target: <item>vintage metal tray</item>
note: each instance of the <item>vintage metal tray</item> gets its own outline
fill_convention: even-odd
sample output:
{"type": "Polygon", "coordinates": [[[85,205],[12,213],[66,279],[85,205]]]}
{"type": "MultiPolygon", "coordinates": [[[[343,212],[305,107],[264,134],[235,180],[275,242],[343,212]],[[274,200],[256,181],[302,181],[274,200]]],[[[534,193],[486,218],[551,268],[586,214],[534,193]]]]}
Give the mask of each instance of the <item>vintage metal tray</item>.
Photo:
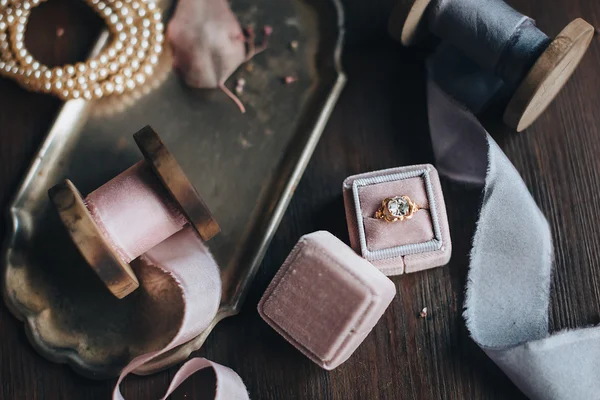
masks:
{"type": "MultiPolygon", "coordinates": [[[[142,374],[154,372],[183,360],[200,347],[216,323],[223,318],[237,313],[258,267],[316,145],[345,82],[340,66],[343,25],[342,9],[338,0],[234,0],[232,6],[243,24],[273,25],[274,31],[268,50],[238,70],[232,79],[244,77],[247,82],[243,99],[248,111],[244,114],[220,91],[187,89],[170,69],[169,54],[163,56],[161,82],[148,93],[91,103],[75,100],[65,103],[24,180],[10,208],[12,227],[6,246],[3,293],[6,303],[16,317],[24,321],[29,341],[45,357],[55,362],[68,363],[77,371],[89,377],[102,378],[116,375],[133,357],[163,347],[172,333],[169,321],[178,311],[166,307],[173,288],[166,287],[158,296],[142,288],[121,301],[114,298],[86,265],[70,240],[47,196],[49,187],[69,177],[85,195],[140,159],[141,155],[132,139],[132,134],[148,123],[155,129],[198,189],[220,224],[223,232],[208,243],[222,270],[223,295],[219,312],[211,327],[194,339],[157,359],[137,372],[142,374]],[[286,86],[281,80],[287,75],[298,76],[297,82],[286,86]],[[291,40],[300,42],[297,51],[289,50],[291,40]]],[[[151,285],[162,277],[138,271],[142,282],[151,285]]],[[[96,46],[101,46],[108,36],[105,32],[96,46]]]]}

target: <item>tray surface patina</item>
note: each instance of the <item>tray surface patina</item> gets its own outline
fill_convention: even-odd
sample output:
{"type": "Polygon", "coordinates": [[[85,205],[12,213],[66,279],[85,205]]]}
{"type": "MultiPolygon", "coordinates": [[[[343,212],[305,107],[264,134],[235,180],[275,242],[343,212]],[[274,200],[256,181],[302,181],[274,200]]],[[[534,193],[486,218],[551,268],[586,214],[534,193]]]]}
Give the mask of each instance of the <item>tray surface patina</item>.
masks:
{"type": "MultiPolygon", "coordinates": [[[[345,81],[339,62],[343,32],[343,14],[338,0],[321,1],[311,0],[234,0],[232,7],[243,25],[272,25],[274,30],[268,49],[236,72],[231,79],[244,78],[247,83],[241,99],[248,110],[242,115],[228,97],[216,90],[197,90],[186,87],[171,69],[170,55],[166,51],[161,62],[164,67],[154,88],[147,93],[120,99],[104,99],[96,103],[73,100],[65,103],[32,165],[10,208],[12,224],[4,257],[4,299],[14,315],[24,321],[30,342],[44,356],[55,362],[67,362],[79,373],[96,378],[113,377],[135,356],[163,347],[173,335],[173,321],[180,317],[181,308],[173,282],[167,282],[160,272],[132,264],[143,286],[122,301],[113,297],[87,265],[72,243],[47,195],[47,189],[66,178],[71,179],[84,196],[142,158],[132,138],[133,133],[148,124],[156,130],[200,193],[221,226],[223,232],[208,243],[220,267],[223,280],[223,295],[219,312],[208,329],[191,341],[165,354],[136,372],[142,374],[152,373],[182,361],[199,348],[216,323],[223,318],[237,313],[263,256],[317,143],[345,81]],[[282,79],[289,75],[298,77],[298,81],[286,86],[282,79]],[[300,42],[297,51],[291,51],[289,44],[293,40],[300,42]]],[[[100,37],[97,48],[107,40],[106,32],[100,37]]]]}

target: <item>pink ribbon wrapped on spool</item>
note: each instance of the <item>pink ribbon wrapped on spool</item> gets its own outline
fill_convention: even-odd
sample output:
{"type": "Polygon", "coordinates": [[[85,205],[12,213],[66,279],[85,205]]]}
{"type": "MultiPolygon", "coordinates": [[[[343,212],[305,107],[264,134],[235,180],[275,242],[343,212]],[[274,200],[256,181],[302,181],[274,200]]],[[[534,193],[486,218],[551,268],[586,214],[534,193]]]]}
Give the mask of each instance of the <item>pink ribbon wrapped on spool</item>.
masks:
{"type": "Polygon", "coordinates": [[[136,258],[182,229],[187,221],[179,208],[160,183],[148,164],[144,161],[141,161],[91,193],[86,197],[85,202],[94,220],[100,228],[105,237],[109,239],[121,258],[127,263],[136,258]]]}
{"type": "MultiPolygon", "coordinates": [[[[180,298],[174,303],[181,316],[177,321],[177,329],[164,348],[135,358],[121,371],[112,399],[124,399],[118,386],[128,374],[168,351],[195,338],[210,326],[219,308],[222,287],[219,267],[203,240],[212,238],[219,230],[218,224],[175,160],[151,128],[147,127],[133,135],[146,159],[137,163],[93,192],[84,199],[69,180],[52,188],[49,194],[78,249],[110,290],[118,297],[124,297],[138,287],[138,281],[129,264],[136,258],[143,268],[157,268],[176,284],[180,298]]],[[[233,370],[202,358],[194,358],[185,363],[176,375],[163,398],[167,397],[190,375],[202,369],[212,368],[216,376],[215,399],[244,400],[249,397],[241,379],[233,370]]],[[[146,291],[159,298],[165,286],[165,280],[152,278],[152,274],[144,274],[142,282],[146,291]]]]}
{"type": "Polygon", "coordinates": [[[133,260],[182,229],[187,223],[204,240],[209,240],[221,230],[209,210],[175,159],[169,152],[155,132],[148,126],[133,135],[145,158],[93,192],[85,200],[69,180],[50,188],[49,194],[74,242],[88,263],[113,294],[119,298],[125,297],[140,285],[129,264],[133,260]]]}

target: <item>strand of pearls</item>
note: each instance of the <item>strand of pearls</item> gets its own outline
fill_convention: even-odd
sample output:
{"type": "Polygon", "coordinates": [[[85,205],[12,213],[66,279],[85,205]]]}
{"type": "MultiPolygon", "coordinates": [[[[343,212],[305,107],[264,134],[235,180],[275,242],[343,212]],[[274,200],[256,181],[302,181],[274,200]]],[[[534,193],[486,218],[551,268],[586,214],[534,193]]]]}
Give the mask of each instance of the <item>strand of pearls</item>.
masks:
{"type": "Polygon", "coordinates": [[[31,10],[45,0],[0,0],[0,74],[14,79],[28,90],[54,94],[64,100],[82,98],[91,99],[130,91],[145,83],[154,71],[163,48],[163,25],[160,11],[153,0],[85,0],[105,21],[111,34],[111,41],[97,56],[85,62],[50,68],[42,64],[31,55],[25,46],[24,41],[26,27],[31,10]]]}

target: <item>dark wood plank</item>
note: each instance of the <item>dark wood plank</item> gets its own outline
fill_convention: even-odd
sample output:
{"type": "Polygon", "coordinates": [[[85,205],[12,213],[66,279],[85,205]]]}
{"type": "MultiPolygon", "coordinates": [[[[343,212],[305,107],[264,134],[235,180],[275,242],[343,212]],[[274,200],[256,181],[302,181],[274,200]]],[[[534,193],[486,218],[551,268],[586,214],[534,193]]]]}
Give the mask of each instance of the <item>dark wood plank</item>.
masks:
{"type": "MultiPolygon", "coordinates": [[[[357,1],[346,0],[348,37],[344,61],[350,80],[271,246],[241,315],[220,323],[199,354],[233,368],[244,378],[253,399],[517,399],[523,396],[470,339],[461,315],[470,244],[480,194],[444,180],[455,253],[449,267],[395,278],[399,293],[387,313],[355,355],[339,369],[328,373],[313,365],[259,319],[255,307],[262,292],[300,235],[319,229],[327,229],[347,241],[340,182],[348,175],[381,168],[432,161],[425,111],[423,50],[406,50],[387,38],[385,29],[392,0],[357,1]],[[431,314],[424,320],[417,317],[420,308],[427,306],[431,314]]],[[[595,38],[590,51],[568,85],[537,123],[520,135],[503,126],[493,114],[484,121],[517,168],[551,223],[555,240],[556,260],[552,294],[551,323],[553,330],[600,323],[600,240],[597,227],[600,223],[600,115],[600,74],[600,41],[595,38]]],[[[20,323],[1,305],[0,310],[0,399],[108,399],[114,382],[95,382],[78,377],[66,367],[44,360],[29,346],[20,323]]],[[[0,79],[0,204],[3,211],[54,117],[60,102],[46,96],[28,93],[6,79],[0,79]]],[[[26,42],[43,61],[57,64],[83,57],[102,23],[78,0],[52,0],[34,13],[26,42]],[[66,30],[61,39],[54,38],[57,26],[66,30]]],[[[553,36],[572,19],[581,15],[596,26],[600,25],[600,10],[595,0],[510,0],[511,5],[536,18],[540,27],[553,36]]],[[[162,392],[174,369],[147,378],[131,377],[123,386],[126,399],[152,399],[162,392]]],[[[173,399],[194,398],[201,395],[205,377],[197,376],[185,383],[173,399]]],[[[4,232],[8,223],[3,217],[0,228],[4,232]]]]}

